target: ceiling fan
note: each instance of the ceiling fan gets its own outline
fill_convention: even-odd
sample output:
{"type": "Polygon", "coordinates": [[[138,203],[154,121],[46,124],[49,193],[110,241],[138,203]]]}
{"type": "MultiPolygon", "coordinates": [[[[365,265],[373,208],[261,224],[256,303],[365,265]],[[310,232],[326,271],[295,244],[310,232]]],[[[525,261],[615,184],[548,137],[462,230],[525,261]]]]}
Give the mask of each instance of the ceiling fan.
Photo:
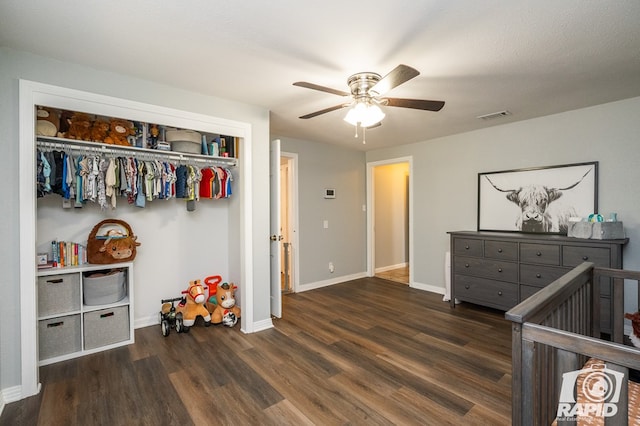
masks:
{"type": "Polygon", "coordinates": [[[368,72],[362,72],[354,74],[348,78],[347,83],[350,89],[350,93],[302,81],[293,83],[293,85],[329,93],[345,97],[350,95],[353,99],[349,102],[340,104],[298,117],[302,119],[308,119],[316,116],[347,107],[351,107],[345,119],[348,123],[365,128],[377,127],[384,116],[379,106],[388,106],[417,109],[431,111],[438,111],[442,109],[445,103],[444,101],[383,97],[385,93],[419,75],[419,71],[402,63],[382,78],[378,73],[368,72]]]}

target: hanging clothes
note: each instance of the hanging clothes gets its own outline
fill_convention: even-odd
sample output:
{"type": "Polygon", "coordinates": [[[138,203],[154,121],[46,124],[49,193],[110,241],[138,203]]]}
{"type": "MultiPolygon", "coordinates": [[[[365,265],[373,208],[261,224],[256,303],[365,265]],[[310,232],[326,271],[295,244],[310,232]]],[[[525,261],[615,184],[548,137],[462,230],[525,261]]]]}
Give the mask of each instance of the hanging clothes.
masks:
{"type": "Polygon", "coordinates": [[[60,194],[63,198],[74,201],[75,207],[82,207],[88,201],[97,203],[103,210],[116,208],[118,195],[126,198],[128,203],[144,208],[147,202],[161,199],[182,198],[188,202],[187,210],[195,210],[195,203],[203,199],[213,199],[228,198],[231,194],[231,173],[229,169],[215,166],[198,167],[194,164],[177,164],[159,159],[143,160],[132,157],[116,157],[106,154],[72,155],[63,151],[37,149],[35,158],[36,166],[36,193],[39,198],[52,193],[60,194]]]}

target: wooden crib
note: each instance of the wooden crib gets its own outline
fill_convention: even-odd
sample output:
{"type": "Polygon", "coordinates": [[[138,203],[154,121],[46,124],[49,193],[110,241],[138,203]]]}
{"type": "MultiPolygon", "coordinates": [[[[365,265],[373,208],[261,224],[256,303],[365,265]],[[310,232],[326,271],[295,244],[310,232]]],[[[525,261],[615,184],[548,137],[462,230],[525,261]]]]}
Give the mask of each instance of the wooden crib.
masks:
{"type": "MultiPolygon", "coordinates": [[[[640,279],[640,272],[594,267],[593,263],[585,262],[507,312],[505,316],[512,324],[512,425],[587,424],[624,425],[640,424],[640,411],[634,401],[640,392],[640,386],[633,381],[629,382],[629,370],[640,370],[640,349],[624,344],[624,280],[630,280],[637,286],[640,279]],[[600,332],[600,283],[612,283],[613,313],[612,335],[602,336],[600,332]],[[599,373],[585,377],[587,370],[583,370],[582,379],[590,385],[597,376],[604,380],[597,389],[608,391],[619,390],[619,393],[602,393],[603,400],[596,399],[589,388],[584,388],[575,377],[585,364],[604,362],[606,367],[599,373]],[[566,381],[563,388],[563,373],[566,381]]],[[[640,306],[640,292],[637,301],[640,306]]]]}

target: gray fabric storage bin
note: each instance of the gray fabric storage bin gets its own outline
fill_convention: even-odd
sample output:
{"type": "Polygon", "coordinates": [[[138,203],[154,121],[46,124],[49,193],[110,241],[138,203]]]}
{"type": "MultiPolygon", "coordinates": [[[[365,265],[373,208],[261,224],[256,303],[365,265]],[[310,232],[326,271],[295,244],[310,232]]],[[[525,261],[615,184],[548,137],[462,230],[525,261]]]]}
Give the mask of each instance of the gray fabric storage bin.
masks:
{"type": "Polygon", "coordinates": [[[625,234],[623,224],[622,222],[575,222],[569,223],[568,236],[577,238],[605,240],[612,239],[625,239],[625,234]]]}
{"type": "Polygon", "coordinates": [[[39,353],[39,359],[43,360],[80,351],[81,349],[81,320],[79,313],[74,315],[65,316],[44,320],[38,321],[39,353]]]}
{"type": "Polygon", "coordinates": [[[102,271],[95,271],[83,277],[83,298],[84,304],[93,306],[114,303],[123,299],[126,295],[126,273],[120,270],[115,272],[106,274],[102,271]],[[102,275],[97,276],[90,276],[97,273],[102,275]]]}
{"type": "Polygon", "coordinates": [[[62,313],[80,310],[80,286],[78,273],[65,274],[38,277],[37,291],[38,303],[38,316],[42,317],[62,313]]]}
{"type": "Polygon", "coordinates": [[[127,340],[130,338],[129,333],[129,306],[120,306],[117,307],[89,312],[84,314],[84,349],[92,349],[127,340]]]}

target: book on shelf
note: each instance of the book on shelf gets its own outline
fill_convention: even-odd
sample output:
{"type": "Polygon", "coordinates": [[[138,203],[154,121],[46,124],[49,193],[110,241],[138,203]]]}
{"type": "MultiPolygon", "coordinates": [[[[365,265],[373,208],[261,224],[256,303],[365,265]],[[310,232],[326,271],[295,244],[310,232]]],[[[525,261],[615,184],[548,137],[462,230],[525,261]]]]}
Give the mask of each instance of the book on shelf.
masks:
{"type": "Polygon", "coordinates": [[[73,266],[79,266],[87,263],[86,252],[86,246],[78,243],[65,241],[52,241],[51,245],[52,265],[59,268],[73,266]]]}

